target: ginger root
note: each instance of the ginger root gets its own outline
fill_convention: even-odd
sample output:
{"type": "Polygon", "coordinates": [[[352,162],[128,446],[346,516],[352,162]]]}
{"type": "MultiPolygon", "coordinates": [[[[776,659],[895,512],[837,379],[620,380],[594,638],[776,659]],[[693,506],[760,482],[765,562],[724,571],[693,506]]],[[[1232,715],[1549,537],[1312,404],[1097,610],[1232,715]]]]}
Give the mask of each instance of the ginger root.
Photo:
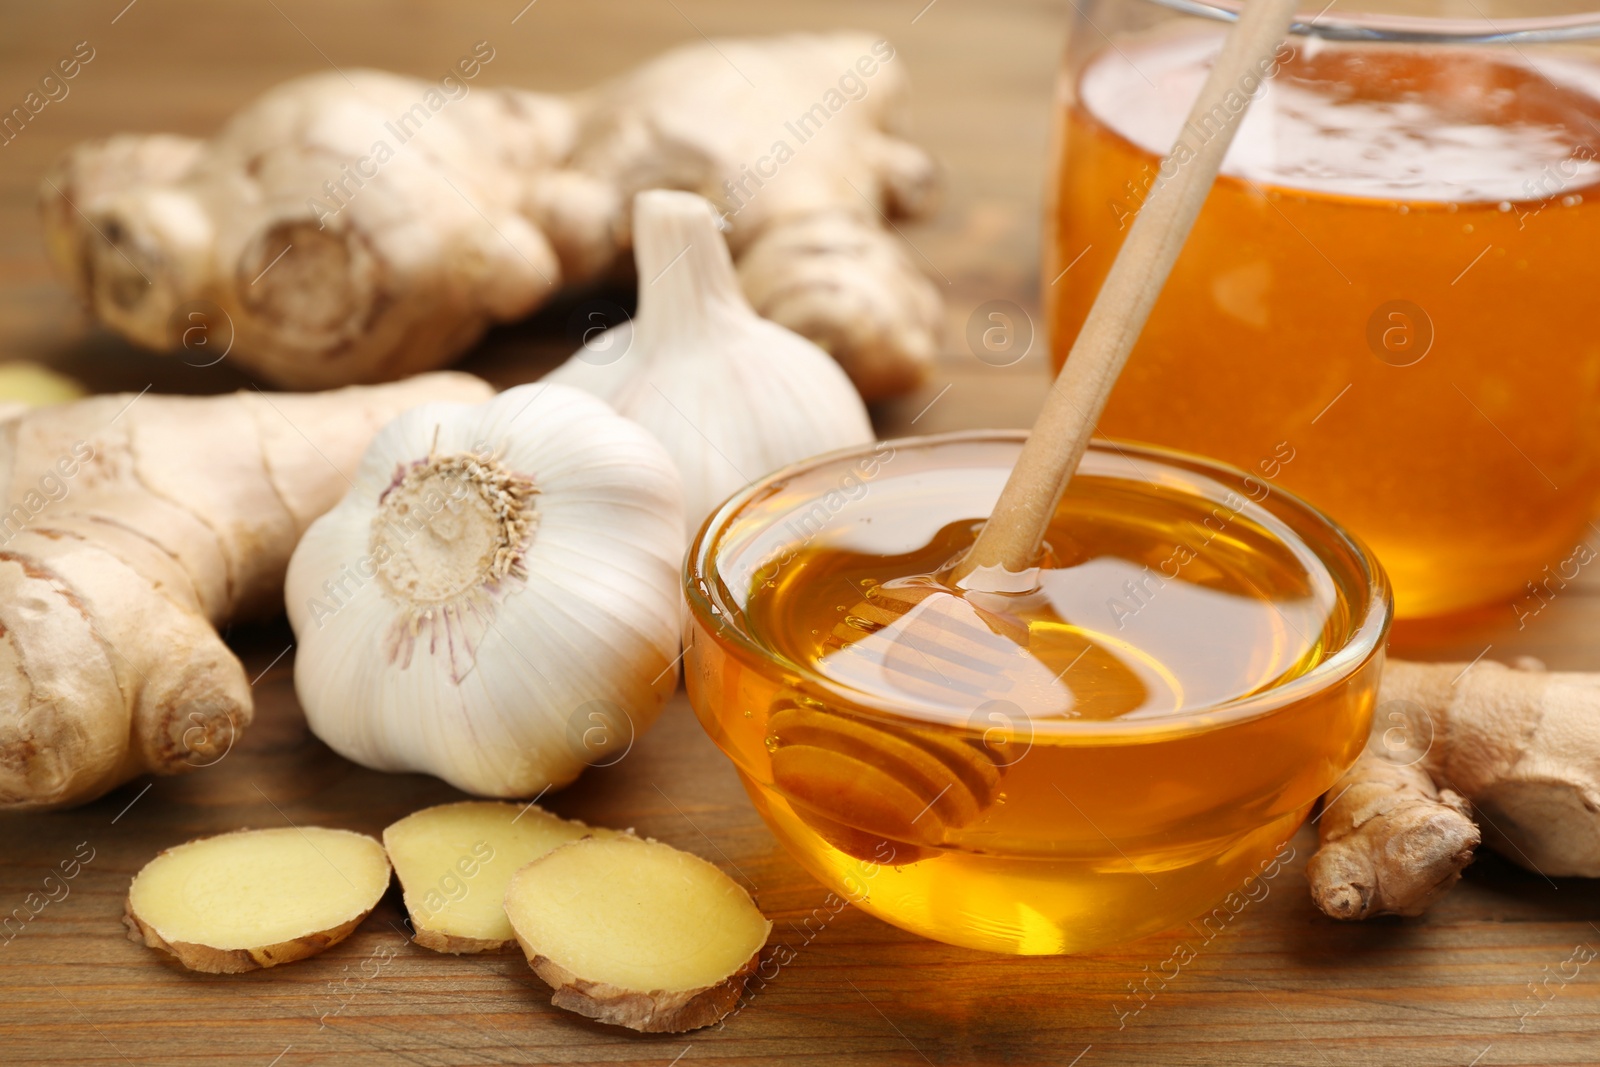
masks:
{"type": "Polygon", "coordinates": [[[448,102],[436,84],[374,71],[310,75],[279,85],[243,109],[207,142],[164,135],[123,135],[76,145],[40,185],[47,242],[57,268],[103,323],[139,345],[160,351],[181,349],[193,323],[232,341],[228,357],[264,380],[292,388],[317,388],[394,379],[447,364],[475,341],[490,324],[522,317],[555,291],[561,272],[547,240],[519,209],[528,174],[552,165],[570,149],[573,116],[563,101],[514,90],[480,89],[448,102]]]}
{"type": "Polygon", "coordinates": [[[280,85],[240,111],[211,139],[125,135],[75,146],[40,188],[48,243],[59,269],[102,322],[144,347],[175,351],[193,320],[232,334],[231,359],[265,380],[297,389],[384,380],[445,365],[471,346],[490,324],[524,317],[566,283],[582,283],[627,264],[631,198],[646,188],[699,191],[725,211],[742,283],[757,311],[829,348],[869,398],[908,390],[932,357],[942,302],[883,220],[929,210],[938,175],[926,153],[888,132],[899,123],[907,83],[891,46],[862,34],[707,42],[677,49],[590,93],[561,97],[454,82],[453,87],[372,71],[312,75],[280,85]]]}
{"type": "Polygon", "coordinates": [[[382,846],[370,837],[344,830],[288,827],[268,830],[244,830],[192,841],[162,852],[137,874],[129,887],[124,918],[130,938],[173,955],[187,969],[211,973],[237,973],[292,962],[321,952],[346,938],[373,909],[389,885],[390,868],[382,846]]]}
{"type": "Polygon", "coordinates": [[[611,268],[629,247],[633,196],[652,187],[695,191],[722,209],[741,285],[755,311],[830,350],[869,401],[914,389],[933,357],[943,306],[937,291],[884,220],[931,212],[939,183],[938,168],[925,152],[894,134],[903,128],[909,83],[891,43],[863,34],[842,33],[709,43],[678,48],[573,101],[579,124],[574,149],[560,169],[535,181],[530,199],[571,280],[582,281],[611,268]]]}
{"type": "Polygon", "coordinates": [[[742,888],[709,862],[661,843],[618,834],[607,837],[589,837],[558,848],[516,872],[507,890],[503,906],[532,969],[553,989],[552,1004],[600,1021],[646,1032],[680,1032],[712,1024],[734,1009],[772,928],[742,888]]]}
{"type": "Polygon", "coordinates": [[[1414,764],[1403,764],[1368,750],[1336,786],[1320,817],[1320,848],[1308,863],[1307,874],[1315,904],[1336,919],[1355,920],[1386,914],[1413,916],[1420,914],[1458,881],[1481,839],[1465,800],[1452,790],[1437,790],[1424,769],[1414,764]]]}
{"type": "Polygon", "coordinates": [[[617,832],[562,819],[537,807],[489,801],[468,801],[430,807],[391,824],[383,833],[384,846],[399,879],[417,944],[436,951],[459,954],[498,950],[516,939],[503,904],[507,888],[515,872],[557,847],[587,836],[610,836],[617,832]]]}
{"type": "Polygon", "coordinates": [[[1417,915],[1455,882],[1478,842],[1479,831],[1468,818],[1468,802],[1479,816],[1483,840],[1505,857],[1542,875],[1600,877],[1600,674],[1517,669],[1491,662],[1423,664],[1389,661],[1367,751],[1333,789],[1320,822],[1321,847],[1306,871],[1318,906],[1337,919],[1387,914],[1417,915]]]}
{"type": "Polygon", "coordinates": [[[279,612],[290,551],[311,522],[337,502],[374,432],[404,410],[435,399],[479,400],[491,394],[490,386],[465,374],[434,374],[391,385],[308,395],[237,394],[206,398],[110,394],[24,413],[0,425],[0,809],[45,809],[85,802],[142,773],[177,774],[219,761],[252,717],[250,679],[214,628],[228,621],[279,612]]]}

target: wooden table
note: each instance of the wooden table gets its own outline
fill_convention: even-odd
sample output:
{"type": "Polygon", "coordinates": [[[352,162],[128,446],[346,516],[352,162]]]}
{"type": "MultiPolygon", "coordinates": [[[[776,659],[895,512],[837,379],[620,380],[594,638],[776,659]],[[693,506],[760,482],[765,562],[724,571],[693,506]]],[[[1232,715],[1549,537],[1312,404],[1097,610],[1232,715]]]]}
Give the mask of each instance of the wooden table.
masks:
{"type": "MultiPolygon", "coordinates": [[[[1085,956],[1023,959],[982,955],[916,939],[850,908],[822,922],[825,892],[778,848],[680,696],[624,762],[592,773],[549,803],[559,813],[642,832],[705,855],[748,883],[795,957],[749,1006],[719,1029],[651,1038],[597,1026],[556,1010],[518,954],[451,958],[409,946],[393,892],[353,937],[314,961],[242,976],[191,975],[126,939],[120,918],[128,878],[162,846],[233,827],[320,823],[376,833],[399,815],[458,795],[431,778],[378,775],[343,762],[309,735],[292,693],[290,635],[280,623],[231,634],[257,681],[257,725],[220,766],[186,778],[136,782],[76,812],[0,819],[0,910],[19,905],[63,859],[93,853],[69,890],[0,948],[0,1063],[422,1064],[783,1062],[902,1064],[1531,1064],[1600,1062],[1600,968],[1586,966],[1542,1007],[1531,991],[1583,945],[1600,945],[1600,892],[1588,881],[1540,879],[1487,854],[1426,919],[1339,926],[1312,909],[1301,873],[1313,839],[1302,830],[1292,866],[1140,1009],[1130,989],[1172,955],[1176,933],[1085,956]]],[[[126,128],[205,133],[242,102],[283,78],[336,63],[432,73],[484,38],[498,49],[489,80],[569,89],[624,68],[668,44],[713,35],[846,25],[875,27],[896,41],[917,85],[917,135],[949,163],[949,203],[938,219],[907,234],[948,283],[950,335],[938,376],[920,392],[875,412],[883,434],[1029,423],[1046,379],[1041,349],[1007,369],[984,366],[964,346],[966,318],[985,300],[1008,299],[1033,312],[1049,100],[1066,8],[1040,2],[810,2],[780,7],[711,0],[481,2],[445,4],[255,0],[226,7],[184,0],[11,5],[0,38],[0,106],[17,102],[50,64],[87,38],[97,52],[64,101],[51,105],[0,156],[0,355],[47,360],[102,388],[216,392],[244,384],[225,365],[204,370],[142,354],[93,327],[46,268],[32,205],[37,179],[48,162],[74,140],[126,128]]],[[[1586,577],[1519,631],[1507,605],[1396,634],[1396,649],[1415,658],[1538,655],[1555,668],[1600,668],[1600,588],[1586,577]]],[[[538,376],[563,349],[557,312],[492,336],[467,365],[504,385],[538,376]]]]}

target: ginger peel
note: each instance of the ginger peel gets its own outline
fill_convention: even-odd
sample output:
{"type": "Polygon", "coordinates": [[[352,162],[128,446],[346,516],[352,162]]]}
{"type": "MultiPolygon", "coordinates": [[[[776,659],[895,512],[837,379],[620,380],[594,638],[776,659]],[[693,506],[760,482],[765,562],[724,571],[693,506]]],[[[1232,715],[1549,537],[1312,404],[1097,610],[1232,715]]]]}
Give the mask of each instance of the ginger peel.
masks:
{"type": "Polygon", "coordinates": [[[1600,877],[1600,674],[1506,667],[1495,662],[1426,664],[1391,661],[1386,665],[1371,741],[1360,759],[1332,789],[1318,828],[1322,845],[1307,871],[1318,906],[1338,919],[1384,914],[1416,915],[1453,884],[1470,859],[1479,837],[1507,859],[1545,876],[1600,877]],[[1469,804],[1480,825],[1468,819],[1469,804]]]}

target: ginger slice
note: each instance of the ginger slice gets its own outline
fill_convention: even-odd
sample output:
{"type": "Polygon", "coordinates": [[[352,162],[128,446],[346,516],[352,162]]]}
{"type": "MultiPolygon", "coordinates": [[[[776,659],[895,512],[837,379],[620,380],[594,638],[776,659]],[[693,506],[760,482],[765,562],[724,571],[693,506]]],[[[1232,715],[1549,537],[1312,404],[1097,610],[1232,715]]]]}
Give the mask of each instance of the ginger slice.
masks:
{"type": "Polygon", "coordinates": [[[608,837],[589,837],[558,848],[515,873],[505,897],[505,911],[532,969],[553,988],[552,1004],[599,1021],[646,1032],[681,1032],[712,1024],[734,1009],[772,928],[745,891],[709,861],[658,842],[619,834],[608,837]]]}
{"type": "Polygon", "coordinates": [[[580,822],[562,819],[537,807],[486,801],[467,801],[426,808],[400,820],[384,830],[383,843],[400,882],[417,944],[436,951],[460,954],[493,951],[516,939],[503,904],[507,887],[516,871],[558,847],[588,835],[611,836],[617,831],[588,827],[580,822]]]}
{"type": "Polygon", "coordinates": [[[132,939],[171,954],[186,968],[209,973],[236,973],[283,964],[315,955],[343,940],[371,912],[389,885],[390,867],[382,846],[371,837],[343,829],[293,828],[243,830],[196,840],[162,851],[134,877],[127,896],[125,919],[132,939]]]}

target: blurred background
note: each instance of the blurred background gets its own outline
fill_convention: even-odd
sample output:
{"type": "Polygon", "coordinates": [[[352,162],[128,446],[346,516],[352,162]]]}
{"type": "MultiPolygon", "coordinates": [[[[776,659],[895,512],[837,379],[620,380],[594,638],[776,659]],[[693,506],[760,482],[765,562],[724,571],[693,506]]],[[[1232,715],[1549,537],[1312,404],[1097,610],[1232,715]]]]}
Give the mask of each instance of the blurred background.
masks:
{"type": "MultiPolygon", "coordinates": [[[[1037,328],[1040,227],[1050,136],[1050,104],[1070,8],[1048,0],[864,2],[839,0],[759,5],[717,0],[553,0],[441,3],[360,1],[334,4],[278,0],[219,5],[187,0],[68,2],[11,6],[0,41],[0,101],[9,112],[77,42],[88,41],[95,54],[59,102],[52,102],[0,151],[0,359],[30,359],[58,367],[96,389],[208,393],[240,388],[249,381],[226,364],[201,368],[141,351],[93,323],[47,262],[36,206],[39,181],[51,163],[76,141],[126,131],[210,135],[238,108],[288,77],[333,69],[373,67],[434,80],[481,40],[496,50],[477,83],[553,91],[577,90],[615,76],[669,47],[710,37],[851,28],[884,36],[894,44],[912,82],[911,138],[929,149],[947,168],[943,206],[930,220],[902,228],[945,297],[947,321],[938,370],[920,390],[874,411],[881,432],[932,432],[976,425],[970,413],[984,411],[983,424],[1025,426],[1033,419],[1048,369],[1043,336],[1035,336],[1021,361],[999,368],[979,361],[966,346],[966,321],[986,301],[1008,300],[1022,307],[1037,328]]],[[[463,365],[503,386],[534,378],[573,350],[565,329],[572,301],[547,306],[533,321],[494,331],[463,365]]]]}

